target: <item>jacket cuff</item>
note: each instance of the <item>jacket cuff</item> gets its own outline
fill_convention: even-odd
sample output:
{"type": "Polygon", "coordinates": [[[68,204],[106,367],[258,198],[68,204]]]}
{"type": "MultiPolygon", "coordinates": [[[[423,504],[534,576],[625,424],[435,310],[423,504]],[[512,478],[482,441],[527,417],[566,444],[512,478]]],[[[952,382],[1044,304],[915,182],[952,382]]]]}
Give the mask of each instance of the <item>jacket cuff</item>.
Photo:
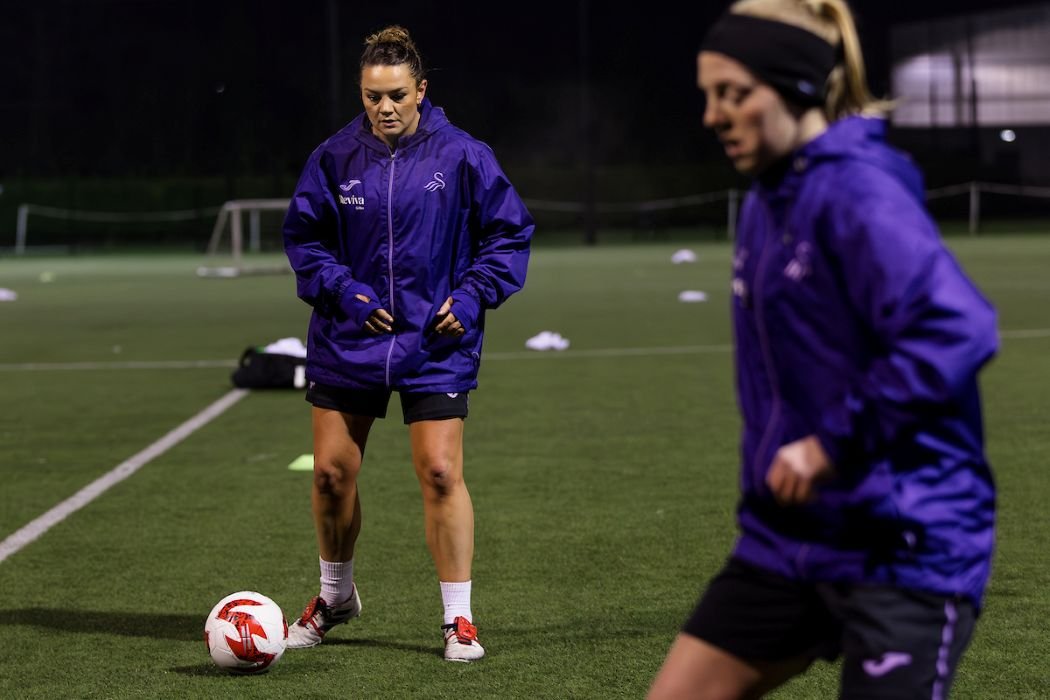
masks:
{"type": "Polygon", "coordinates": [[[856,402],[848,398],[841,403],[824,413],[819,426],[815,433],[833,466],[841,473],[853,471],[858,468],[862,451],[855,433],[855,417],[860,407],[852,405],[856,402]]]}
{"type": "Polygon", "coordinates": [[[358,282],[351,281],[344,289],[341,299],[341,307],[351,321],[357,326],[363,328],[365,323],[374,311],[383,307],[375,292],[369,285],[358,282]],[[364,302],[357,298],[358,294],[368,297],[370,301],[364,302]]]}
{"type": "Polygon", "coordinates": [[[453,315],[461,324],[466,332],[475,329],[481,308],[480,301],[472,293],[465,289],[461,288],[452,292],[451,296],[453,300],[451,311],[453,315]]]}

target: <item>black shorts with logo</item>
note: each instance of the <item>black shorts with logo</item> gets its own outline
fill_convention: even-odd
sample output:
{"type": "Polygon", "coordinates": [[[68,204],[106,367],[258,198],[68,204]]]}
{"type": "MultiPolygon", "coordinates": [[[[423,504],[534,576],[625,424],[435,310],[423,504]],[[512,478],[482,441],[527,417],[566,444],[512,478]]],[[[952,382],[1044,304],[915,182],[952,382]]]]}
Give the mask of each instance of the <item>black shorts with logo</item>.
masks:
{"type": "Polygon", "coordinates": [[[946,697],[959,660],[972,635],[977,613],[969,600],[889,587],[851,584],[817,584],[790,580],[732,558],[711,582],[682,630],[746,661],[767,662],[807,657],[831,660],[843,655],[841,698],[946,697]]]}
{"type": "MultiPolygon", "coordinates": [[[[306,393],[306,400],[314,406],[338,411],[349,414],[385,419],[392,390],[360,390],[338,387],[311,382],[306,393]]],[[[429,393],[399,392],[405,424],[426,420],[437,420],[451,418],[466,418],[468,413],[468,392],[448,393],[429,393]]]]}

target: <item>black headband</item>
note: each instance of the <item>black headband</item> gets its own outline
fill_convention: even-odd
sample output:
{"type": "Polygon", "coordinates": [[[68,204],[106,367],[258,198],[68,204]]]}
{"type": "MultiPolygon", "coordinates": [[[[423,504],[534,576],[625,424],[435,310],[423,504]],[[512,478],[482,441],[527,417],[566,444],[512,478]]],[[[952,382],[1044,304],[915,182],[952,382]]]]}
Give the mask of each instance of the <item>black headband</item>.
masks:
{"type": "Polygon", "coordinates": [[[838,49],[814,33],[787,23],[742,14],[725,13],[708,32],[700,50],[721,53],[741,63],[763,81],[769,84],[788,100],[803,106],[819,106],[824,105],[826,82],[838,59],[838,49]]]}

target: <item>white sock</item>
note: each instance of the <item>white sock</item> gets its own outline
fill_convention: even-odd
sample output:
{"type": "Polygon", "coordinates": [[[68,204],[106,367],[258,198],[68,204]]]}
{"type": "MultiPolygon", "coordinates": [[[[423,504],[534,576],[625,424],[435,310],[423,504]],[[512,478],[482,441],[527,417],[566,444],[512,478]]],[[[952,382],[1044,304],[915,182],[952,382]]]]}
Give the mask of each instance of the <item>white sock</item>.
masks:
{"type": "Polygon", "coordinates": [[[470,605],[471,595],[471,580],[463,582],[439,582],[444,606],[444,624],[452,624],[455,618],[461,616],[472,622],[472,617],[470,605]]]}
{"type": "Polygon", "coordinates": [[[353,592],[353,559],[346,562],[330,562],[320,559],[320,597],[331,607],[338,607],[349,599],[353,592]]]}

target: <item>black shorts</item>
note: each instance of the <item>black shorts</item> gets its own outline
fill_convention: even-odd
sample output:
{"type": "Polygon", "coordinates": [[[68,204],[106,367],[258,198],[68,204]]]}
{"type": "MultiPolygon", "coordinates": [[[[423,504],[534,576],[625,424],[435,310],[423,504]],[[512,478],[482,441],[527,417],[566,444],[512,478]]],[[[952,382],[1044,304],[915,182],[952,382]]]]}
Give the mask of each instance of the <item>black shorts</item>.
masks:
{"type": "Polygon", "coordinates": [[[762,662],[782,661],[801,657],[833,659],[843,655],[841,698],[909,698],[908,689],[925,697],[946,697],[955,669],[972,635],[977,612],[968,600],[888,587],[847,584],[815,584],[790,580],[732,558],[711,582],[682,631],[747,661],[762,662]]]}
{"type": "MultiPolygon", "coordinates": [[[[356,390],[310,382],[306,394],[306,400],[316,407],[340,411],[348,414],[378,418],[386,418],[388,404],[392,390],[356,390]]],[[[405,424],[426,420],[437,420],[451,418],[466,418],[468,413],[468,392],[448,393],[419,393],[399,392],[405,424]]]]}

